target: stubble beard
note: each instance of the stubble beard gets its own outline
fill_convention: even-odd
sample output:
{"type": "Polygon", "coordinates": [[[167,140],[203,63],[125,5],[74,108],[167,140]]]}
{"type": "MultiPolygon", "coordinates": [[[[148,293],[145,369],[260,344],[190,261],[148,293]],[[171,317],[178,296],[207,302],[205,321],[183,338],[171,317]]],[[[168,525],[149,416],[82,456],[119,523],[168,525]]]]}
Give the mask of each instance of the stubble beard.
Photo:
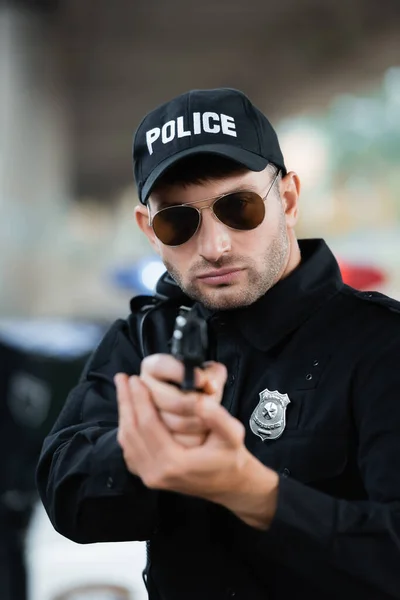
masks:
{"type": "Polygon", "coordinates": [[[255,302],[277,283],[285,268],[288,259],[289,241],[283,213],[277,234],[272,239],[263,261],[261,269],[257,267],[256,263],[247,257],[238,255],[227,257],[213,263],[203,261],[202,264],[196,264],[186,275],[190,283],[185,283],[184,279],[171,263],[165,262],[167,270],[185,294],[210,310],[226,310],[249,306],[255,302]],[[235,290],[236,284],[222,284],[206,291],[201,287],[195,273],[204,272],[208,267],[213,269],[229,267],[230,265],[244,267],[247,276],[246,281],[235,290]]]}

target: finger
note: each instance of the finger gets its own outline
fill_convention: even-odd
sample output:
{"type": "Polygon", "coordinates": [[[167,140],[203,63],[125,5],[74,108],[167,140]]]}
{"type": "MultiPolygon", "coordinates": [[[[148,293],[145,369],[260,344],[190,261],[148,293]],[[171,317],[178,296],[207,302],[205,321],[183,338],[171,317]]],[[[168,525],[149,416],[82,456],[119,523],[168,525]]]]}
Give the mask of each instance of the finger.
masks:
{"type": "MultiPolygon", "coordinates": [[[[141,378],[146,384],[151,391],[153,398],[159,409],[177,414],[189,415],[193,414],[194,406],[195,402],[199,399],[198,393],[194,392],[181,392],[174,386],[158,378],[153,376],[151,368],[143,367],[141,373],[141,378]]],[[[200,369],[195,369],[195,376],[197,387],[203,387],[203,392],[208,394],[214,398],[217,402],[221,402],[225,382],[227,375],[226,367],[222,363],[208,362],[204,370],[200,369]]],[[[152,361],[149,361],[150,366],[155,366],[164,364],[160,357],[169,357],[166,355],[152,355],[152,361]]],[[[183,373],[183,365],[179,364],[179,368],[183,373]]]]}
{"type": "Polygon", "coordinates": [[[141,376],[146,375],[160,381],[177,383],[178,384],[182,382],[184,377],[184,367],[183,363],[171,355],[169,354],[154,354],[146,357],[142,360],[141,367],[141,376]]]}
{"type": "Polygon", "coordinates": [[[190,416],[194,415],[194,407],[200,396],[199,392],[182,392],[174,385],[162,382],[144,373],[140,377],[150,391],[153,399],[158,409],[163,411],[186,416],[190,416]]]}
{"type": "Polygon", "coordinates": [[[135,423],[135,415],[134,406],[131,399],[131,391],[129,385],[129,377],[123,373],[117,373],[114,378],[116,389],[118,411],[119,423],[119,427],[127,428],[134,427],[135,423]]]}
{"type": "MultiPolygon", "coordinates": [[[[183,382],[185,371],[183,363],[169,354],[154,354],[143,358],[141,365],[141,376],[150,377],[159,381],[168,382],[179,384],[183,382]]],[[[205,369],[197,368],[194,369],[194,384],[196,389],[202,389],[211,379],[215,379],[216,387],[223,387],[226,380],[226,368],[222,364],[210,361],[207,365],[205,369]]],[[[207,393],[214,393],[212,391],[207,393]]]]}
{"type": "Polygon", "coordinates": [[[186,434],[174,433],[173,436],[174,439],[177,443],[186,448],[190,448],[197,447],[203,444],[206,439],[207,435],[205,434],[186,434]]]}
{"type": "Polygon", "coordinates": [[[129,378],[129,384],[135,409],[136,423],[137,428],[149,447],[160,451],[173,441],[171,435],[166,426],[162,421],[158,411],[153,403],[150,392],[147,387],[138,376],[133,376],[129,378]]]}
{"type": "Polygon", "coordinates": [[[114,378],[114,382],[116,386],[119,422],[118,423],[117,441],[122,450],[125,462],[128,469],[132,474],[139,475],[138,465],[141,465],[137,458],[142,444],[135,426],[136,424],[134,404],[131,396],[132,392],[129,383],[129,377],[123,373],[118,373],[114,378]]]}
{"type": "Polygon", "coordinates": [[[229,445],[235,448],[243,444],[245,432],[243,424],[235,418],[223,407],[207,398],[203,398],[196,406],[196,412],[200,418],[204,421],[205,426],[229,445]]]}
{"type": "Polygon", "coordinates": [[[160,411],[161,418],[168,428],[171,431],[175,433],[194,434],[201,433],[205,433],[205,428],[204,423],[198,416],[186,417],[172,413],[164,411],[160,411]]]}
{"type": "Polygon", "coordinates": [[[208,394],[215,396],[218,401],[221,401],[225,384],[227,377],[227,370],[224,364],[213,361],[208,361],[204,366],[203,370],[203,374],[205,381],[203,387],[203,391],[208,394]]]}

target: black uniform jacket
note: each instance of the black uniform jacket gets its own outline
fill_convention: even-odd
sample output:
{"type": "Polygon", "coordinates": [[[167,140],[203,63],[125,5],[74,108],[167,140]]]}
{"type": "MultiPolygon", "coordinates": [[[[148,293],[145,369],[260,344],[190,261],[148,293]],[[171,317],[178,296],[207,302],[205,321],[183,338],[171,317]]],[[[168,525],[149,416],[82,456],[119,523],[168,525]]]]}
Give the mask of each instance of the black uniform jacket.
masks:
{"type": "Polygon", "coordinates": [[[251,307],[216,313],[195,305],[207,319],[211,343],[211,358],[226,364],[229,374],[223,399],[224,407],[246,425],[246,446],[260,461],[280,474],[278,509],[269,531],[257,531],[221,506],[192,497],[149,489],[127,471],[116,437],[118,419],[113,375],[121,371],[131,374],[139,372],[142,353],[168,352],[174,321],[182,298],[154,304],[139,327],[141,298],[132,300],[132,312],[127,320],[118,320],[106,334],[44,443],[36,478],[42,500],[56,531],[79,543],[136,540],[150,540],[150,557],[145,576],[151,600],[292,599],[322,600],[332,598],[374,600],[400,598],[400,303],[377,293],[359,292],[343,284],[336,261],[323,240],[301,240],[302,264],[251,307]],[[285,430],[279,439],[264,441],[250,430],[249,419],[265,389],[289,395],[285,430]],[[145,339],[145,350],[139,338],[138,329],[145,339]]]}

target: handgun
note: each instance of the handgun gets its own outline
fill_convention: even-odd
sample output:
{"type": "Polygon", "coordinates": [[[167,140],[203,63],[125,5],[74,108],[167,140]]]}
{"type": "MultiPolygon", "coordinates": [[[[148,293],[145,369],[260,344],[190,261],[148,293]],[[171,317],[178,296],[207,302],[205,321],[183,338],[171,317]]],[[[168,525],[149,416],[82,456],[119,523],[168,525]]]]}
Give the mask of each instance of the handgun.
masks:
{"type": "Polygon", "coordinates": [[[208,334],[206,321],[196,314],[193,309],[181,305],[176,319],[172,339],[171,351],[172,355],[183,362],[185,370],[183,382],[181,386],[181,390],[194,390],[194,369],[196,366],[201,367],[207,358],[208,344],[208,334]]]}

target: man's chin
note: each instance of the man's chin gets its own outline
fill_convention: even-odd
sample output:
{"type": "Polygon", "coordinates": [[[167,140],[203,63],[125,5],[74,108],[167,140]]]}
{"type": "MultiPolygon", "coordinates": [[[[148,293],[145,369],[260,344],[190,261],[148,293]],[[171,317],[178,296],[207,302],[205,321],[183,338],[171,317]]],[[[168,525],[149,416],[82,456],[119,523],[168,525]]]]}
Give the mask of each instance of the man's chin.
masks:
{"type": "Polygon", "coordinates": [[[250,297],[248,290],[234,288],[237,286],[226,286],[211,291],[195,290],[188,290],[187,292],[193,299],[202,304],[207,308],[211,310],[229,310],[244,307],[253,304],[257,298],[250,297]]]}

